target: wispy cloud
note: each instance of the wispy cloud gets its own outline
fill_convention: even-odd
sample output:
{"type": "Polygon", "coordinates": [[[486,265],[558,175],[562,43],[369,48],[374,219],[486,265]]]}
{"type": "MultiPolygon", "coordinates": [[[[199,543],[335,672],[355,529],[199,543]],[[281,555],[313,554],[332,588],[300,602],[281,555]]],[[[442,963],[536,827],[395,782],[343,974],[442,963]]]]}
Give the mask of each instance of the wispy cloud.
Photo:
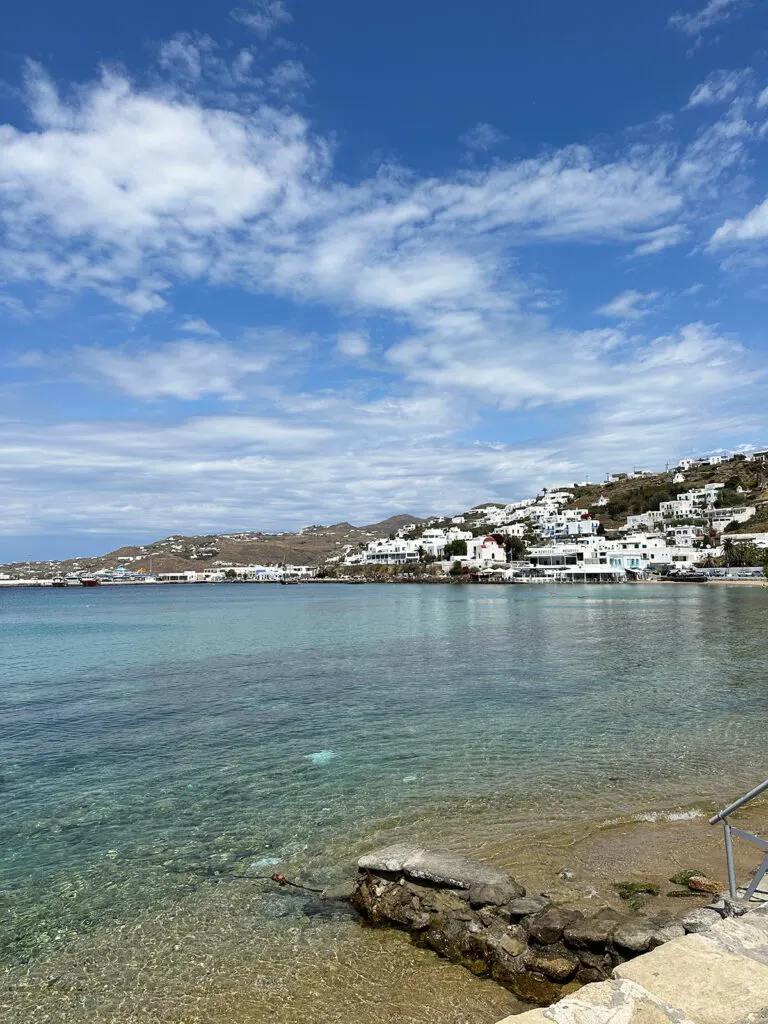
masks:
{"type": "Polygon", "coordinates": [[[101,348],[96,346],[78,348],[75,353],[79,374],[98,383],[109,383],[133,397],[146,400],[167,397],[190,402],[207,395],[217,395],[226,400],[235,400],[243,396],[237,384],[245,377],[265,370],[272,360],[269,354],[237,351],[227,344],[184,341],[135,352],[101,348]]]}
{"type": "Polygon", "coordinates": [[[30,311],[22,300],[14,296],[0,293],[0,310],[3,310],[18,321],[27,321],[31,319],[31,315],[30,311]]]}
{"type": "Polygon", "coordinates": [[[368,353],[370,349],[370,342],[366,334],[358,331],[353,332],[344,332],[338,335],[336,341],[336,345],[339,352],[342,356],[353,359],[365,357],[368,353]]]}
{"type": "Polygon", "coordinates": [[[219,332],[214,328],[203,318],[191,318],[184,321],[181,325],[180,330],[187,333],[191,333],[199,335],[218,336],[219,332]]]}
{"type": "Polygon", "coordinates": [[[248,6],[234,9],[231,14],[234,19],[252,30],[262,38],[266,38],[274,29],[281,25],[290,23],[293,18],[287,7],[285,0],[249,0],[248,6]]]}
{"type": "Polygon", "coordinates": [[[621,293],[608,303],[595,310],[597,314],[622,321],[629,322],[637,320],[649,314],[652,310],[655,302],[659,296],[659,292],[653,291],[645,293],[635,290],[628,290],[621,293]]]}
{"type": "Polygon", "coordinates": [[[732,71],[718,70],[709,74],[706,80],[695,88],[691,94],[687,106],[689,108],[726,102],[730,100],[741,91],[744,85],[754,77],[754,71],[750,68],[732,71]]]}
{"type": "Polygon", "coordinates": [[[460,140],[465,147],[470,150],[481,151],[486,151],[503,142],[507,138],[503,134],[491,124],[483,122],[479,122],[469,131],[461,136],[460,140]]]}
{"type": "Polygon", "coordinates": [[[689,36],[695,37],[699,36],[708,29],[735,16],[751,4],[752,0],[710,0],[704,7],[691,13],[679,12],[672,15],[669,20],[669,26],[677,29],[689,36]]]}

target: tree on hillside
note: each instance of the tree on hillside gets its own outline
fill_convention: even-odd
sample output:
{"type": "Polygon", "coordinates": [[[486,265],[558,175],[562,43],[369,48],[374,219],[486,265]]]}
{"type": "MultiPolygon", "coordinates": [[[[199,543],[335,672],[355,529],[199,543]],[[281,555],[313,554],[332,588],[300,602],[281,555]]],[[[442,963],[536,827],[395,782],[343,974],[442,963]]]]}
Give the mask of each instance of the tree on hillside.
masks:
{"type": "Polygon", "coordinates": [[[462,556],[466,556],[467,552],[467,546],[466,541],[457,539],[446,544],[444,550],[444,558],[448,559],[452,557],[462,556]]]}
{"type": "Polygon", "coordinates": [[[526,558],[527,551],[525,543],[522,538],[515,536],[506,536],[503,541],[503,545],[506,553],[507,561],[520,561],[526,558]]]}

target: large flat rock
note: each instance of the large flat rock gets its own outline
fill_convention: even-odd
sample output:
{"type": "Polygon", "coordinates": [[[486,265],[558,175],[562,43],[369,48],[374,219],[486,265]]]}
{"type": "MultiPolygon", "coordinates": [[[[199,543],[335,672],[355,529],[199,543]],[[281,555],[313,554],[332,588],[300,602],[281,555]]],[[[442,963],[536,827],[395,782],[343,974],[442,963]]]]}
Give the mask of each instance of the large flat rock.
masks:
{"type": "MultiPolygon", "coordinates": [[[[761,913],[750,913],[742,917],[724,919],[714,924],[706,933],[707,939],[731,953],[756,960],[768,966],[768,915],[761,913]]],[[[764,1001],[768,1006],[768,991],[764,1001]]]]}
{"type": "Polygon", "coordinates": [[[382,871],[396,873],[403,873],[406,861],[411,860],[416,860],[426,852],[421,848],[406,844],[396,844],[369,853],[359,858],[358,866],[361,870],[382,871]]]}
{"type": "MultiPolygon", "coordinates": [[[[475,887],[501,885],[509,883],[511,876],[501,869],[454,853],[429,851],[405,844],[398,844],[366,854],[358,860],[358,867],[362,870],[402,873],[413,879],[453,888],[468,889],[475,887]]],[[[517,894],[511,893],[510,899],[517,894]]]]}
{"type": "Polygon", "coordinates": [[[737,1024],[743,1018],[764,1008],[768,999],[768,966],[756,960],[732,953],[707,934],[690,935],[670,942],[644,955],[614,968],[614,978],[634,981],[658,999],[676,1007],[698,1024],[737,1024]]]}
{"type": "Polygon", "coordinates": [[[577,1024],[697,1024],[675,1007],[658,998],[634,982],[626,980],[614,980],[589,985],[578,992],[543,1010],[536,1010],[508,1018],[499,1024],[577,1024]]]}

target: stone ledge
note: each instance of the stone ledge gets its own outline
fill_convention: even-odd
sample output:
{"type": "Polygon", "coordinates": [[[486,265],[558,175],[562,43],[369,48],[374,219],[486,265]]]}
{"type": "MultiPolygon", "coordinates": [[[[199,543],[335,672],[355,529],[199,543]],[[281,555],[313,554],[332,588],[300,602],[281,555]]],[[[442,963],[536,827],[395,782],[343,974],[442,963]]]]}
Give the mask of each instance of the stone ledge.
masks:
{"type": "Polygon", "coordinates": [[[620,1024],[698,1024],[684,1015],[675,1007],[656,997],[635,982],[627,980],[613,980],[591,985],[545,1010],[539,1009],[506,1018],[498,1024],[620,1024]]]}
{"type": "Polygon", "coordinates": [[[727,918],[714,925],[705,935],[692,933],[616,967],[613,980],[590,985],[550,1006],[507,1018],[501,1024],[623,1024],[768,1024],[768,906],[738,918],[727,918]]]}
{"type": "Polygon", "coordinates": [[[689,1016],[699,1024],[736,1024],[747,1015],[764,1009],[768,1000],[768,966],[753,959],[730,952],[708,935],[692,934],[673,941],[660,948],[617,967],[614,972],[615,978],[634,981],[689,1016]]]}
{"type": "MultiPolygon", "coordinates": [[[[605,909],[589,916],[572,907],[555,906],[539,898],[525,897],[525,890],[512,876],[498,868],[451,853],[436,853],[401,843],[360,857],[358,882],[351,902],[371,924],[393,926],[409,932],[413,941],[466,968],[476,975],[488,975],[526,1001],[545,1007],[591,983],[608,981],[614,968],[641,953],[685,934],[682,924],[668,916],[640,918],[605,909]]],[[[693,927],[701,928],[706,920],[695,920],[693,927]]],[[[717,913],[711,919],[721,921],[717,913]]]]}

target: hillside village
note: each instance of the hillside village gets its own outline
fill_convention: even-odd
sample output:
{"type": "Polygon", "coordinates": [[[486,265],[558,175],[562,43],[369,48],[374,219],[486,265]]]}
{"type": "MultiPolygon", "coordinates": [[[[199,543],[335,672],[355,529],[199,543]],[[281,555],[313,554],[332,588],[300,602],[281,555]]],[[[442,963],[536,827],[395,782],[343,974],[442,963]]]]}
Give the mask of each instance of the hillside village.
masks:
{"type": "Polygon", "coordinates": [[[328,527],[312,526],[294,533],[247,532],[191,538],[174,535],[150,545],[121,548],[100,558],[3,566],[0,572],[0,584],[171,582],[276,581],[307,579],[389,580],[494,579],[506,581],[621,582],[661,574],[671,578],[761,577],[768,562],[768,450],[683,459],[662,473],[635,469],[611,474],[604,482],[563,484],[517,502],[485,504],[455,515],[422,519],[404,514],[364,528],[343,523],[328,527]]]}
{"type": "Polygon", "coordinates": [[[768,563],[768,451],[749,454],[718,455],[700,459],[683,459],[673,469],[660,473],[638,470],[614,474],[601,484],[578,483],[544,490],[534,498],[508,504],[482,506],[444,520],[431,519],[422,526],[407,523],[392,539],[371,542],[363,549],[345,556],[347,566],[392,564],[403,565],[440,562],[443,570],[459,575],[466,572],[501,573],[509,580],[532,578],[579,581],[612,582],[659,573],[688,576],[703,573],[744,576],[768,563]]]}

